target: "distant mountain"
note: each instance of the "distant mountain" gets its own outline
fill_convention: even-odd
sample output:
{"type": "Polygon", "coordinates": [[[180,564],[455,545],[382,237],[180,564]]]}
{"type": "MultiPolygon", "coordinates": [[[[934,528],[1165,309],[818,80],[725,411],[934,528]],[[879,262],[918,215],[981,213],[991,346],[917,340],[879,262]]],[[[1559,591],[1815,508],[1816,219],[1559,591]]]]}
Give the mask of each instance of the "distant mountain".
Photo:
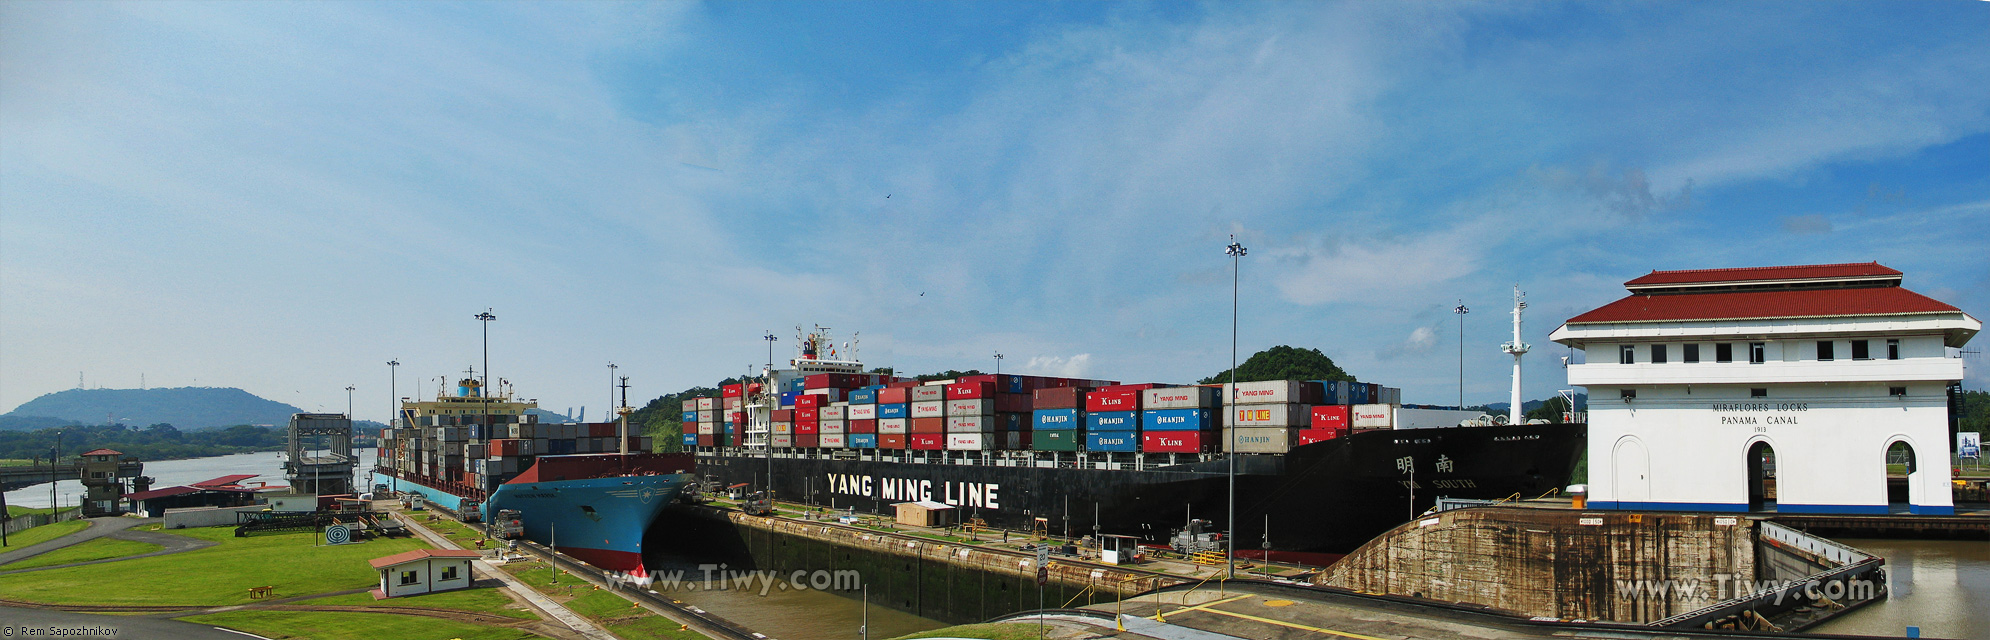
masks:
{"type": "Polygon", "coordinates": [[[554,424],[572,422],[569,418],[563,414],[552,412],[547,410],[534,408],[527,411],[527,414],[537,416],[538,422],[554,424]]]}
{"type": "Polygon", "coordinates": [[[102,424],[117,422],[138,426],[167,423],[181,429],[196,429],[246,424],[257,425],[286,426],[292,414],[304,412],[302,408],[262,398],[236,388],[184,387],[143,389],[73,389],[47,394],[23,404],[1,418],[16,418],[0,425],[10,429],[59,426],[63,423],[102,424]],[[55,419],[55,424],[44,423],[55,419]],[[18,421],[23,427],[13,426],[18,421]]]}

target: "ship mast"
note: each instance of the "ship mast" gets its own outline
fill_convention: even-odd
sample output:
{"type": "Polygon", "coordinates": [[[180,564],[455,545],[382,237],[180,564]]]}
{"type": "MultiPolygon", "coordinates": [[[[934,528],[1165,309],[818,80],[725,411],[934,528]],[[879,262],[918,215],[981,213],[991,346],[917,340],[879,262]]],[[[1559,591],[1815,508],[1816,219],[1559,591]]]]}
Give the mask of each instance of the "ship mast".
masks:
{"type": "Polygon", "coordinates": [[[1519,291],[1517,283],[1514,288],[1513,325],[1513,340],[1500,346],[1503,351],[1513,356],[1512,386],[1511,391],[1508,424],[1521,424],[1523,415],[1522,404],[1522,356],[1530,350],[1530,346],[1522,341],[1522,314],[1527,305],[1524,292],[1519,291]]]}

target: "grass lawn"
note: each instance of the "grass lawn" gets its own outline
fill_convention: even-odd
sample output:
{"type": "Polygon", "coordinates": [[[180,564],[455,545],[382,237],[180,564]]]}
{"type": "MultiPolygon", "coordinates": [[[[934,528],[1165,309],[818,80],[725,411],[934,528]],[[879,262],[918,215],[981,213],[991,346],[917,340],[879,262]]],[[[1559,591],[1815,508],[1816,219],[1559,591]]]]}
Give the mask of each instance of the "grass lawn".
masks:
{"type": "Polygon", "coordinates": [[[262,534],[243,538],[234,538],[232,526],[175,530],[169,533],[218,542],[215,546],[188,552],[126,561],[4,576],[0,576],[0,591],[15,599],[62,604],[198,605],[213,606],[249,603],[249,588],[273,585],[279,598],[367,587],[376,583],[378,577],[367,560],[427,546],[415,538],[377,539],[357,544],[317,547],[314,532],[262,534]]]}
{"type": "Polygon", "coordinates": [[[220,626],[280,639],[341,640],[370,640],[388,638],[400,640],[537,640],[540,636],[518,629],[480,626],[433,618],[371,613],[276,611],[233,611],[179,618],[184,621],[220,626]]]}
{"type": "Polygon", "coordinates": [[[660,616],[650,616],[606,625],[607,629],[615,635],[626,640],[702,640],[707,637],[693,631],[679,629],[682,625],[660,616]]]}
{"type": "Polygon", "coordinates": [[[0,571],[5,571],[124,557],[160,550],[163,546],[151,543],[108,538],[99,538],[67,547],[1,566],[0,571]]]}
{"type": "Polygon", "coordinates": [[[370,593],[349,594],[299,601],[295,604],[312,605],[341,605],[438,608],[491,613],[526,620],[538,620],[539,616],[528,610],[519,608],[510,598],[493,588],[476,588],[391,598],[376,601],[370,593]]]}
{"type": "Polygon", "coordinates": [[[432,521],[418,517],[417,522],[434,532],[445,537],[461,547],[468,549],[477,549],[476,541],[484,538],[482,533],[462,523],[443,517],[439,517],[432,521]]]}
{"type": "Polygon", "coordinates": [[[1037,624],[1011,623],[994,623],[992,624],[971,624],[935,629],[902,636],[892,640],[911,640],[921,638],[948,637],[985,639],[990,640],[1035,640],[1039,637],[1037,624]]]}
{"type": "MultiPolygon", "coordinates": [[[[19,516],[33,514],[45,514],[50,513],[50,508],[31,508],[12,505],[9,505],[7,509],[10,516],[19,516]]],[[[72,506],[61,508],[64,512],[77,510],[72,506]]]]}
{"type": "Polygon", "coordinates": [[[554,585],[555,570],[542,561],[507,565],[502,567],[520,580],[557,601],[576,613],[594,620],[619,637],[630,640],[689,640],[705,637],[693,631],[679,630],[680,624],[647,610],[612,592],[598,588],[577,576],[558,571],[559,583],[554,585]]]}
{"type": "Polygon", "coordinates": [[[11,550],[21,548],[50,540],[82,530],[91,524],[87,521],[69,521],[31,528],[8,536],[8,544],[7,549],[11,550]]]}

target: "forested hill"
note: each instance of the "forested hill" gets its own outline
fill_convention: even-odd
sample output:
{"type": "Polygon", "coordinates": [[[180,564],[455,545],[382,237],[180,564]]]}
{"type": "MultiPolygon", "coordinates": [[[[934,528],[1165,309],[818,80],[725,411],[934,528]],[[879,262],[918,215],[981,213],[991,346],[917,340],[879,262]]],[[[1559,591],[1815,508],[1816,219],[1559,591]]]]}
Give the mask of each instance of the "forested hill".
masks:
{"type": "MultiPolygon", "coordinates": [[[[1281,345],[1254,354],[1238,365],[1236,378],[1237,382],[1249,382],[1273,380],[1322,380],[1355,381],[1355,377],[1345,372],[1330,359],[1317,349],[1304,349],[1281,345]]],[[[1213,384],[1230,382],[1230,376],[1227,369],[1201,380],[1197,384],[1213,384]]]]}
{"type": "MultiPolygon", "coordinates": [[[[287,425],[291,415],[305,410],[288,404],[265,399],[236,388],[183,387],[144,389],[73,389],[47,394],[23,404],[7,415],[14,418],[42,417],[88,424],[119,422],[132,425],[170,424],[181,429],[196,429],[247,424],[280,426],[287,425]]],[[[9,420],[28,428],[51,425],[9,420]]]]}

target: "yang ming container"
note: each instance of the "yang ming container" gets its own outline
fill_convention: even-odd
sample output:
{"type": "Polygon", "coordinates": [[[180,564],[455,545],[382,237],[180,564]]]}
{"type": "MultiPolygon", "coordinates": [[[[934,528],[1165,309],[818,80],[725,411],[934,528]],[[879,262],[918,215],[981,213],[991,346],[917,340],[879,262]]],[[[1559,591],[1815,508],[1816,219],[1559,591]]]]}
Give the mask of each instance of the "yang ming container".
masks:
{"type": "Polygon", "coordinates": [[[1357,429],[1389,429],[1394,427],[1394,413],[1392,405],[1380,404],[1363,404],[1352,407],[1352,426],[1357,429]]]}
{"type": "Polygon", "coordinates": [[[1220,391],[1212,387],[1189,386],[1185,387],[1166,387],[1143,390],[1142,410],[1211,408],[1220,406],[1220,391]]]}
{"type": "Polygon", "coordinates": [[[1234,404],[1318,404],[1323,394],[1321,385],[1315,382],[1296,380],[1274,380],[1272,381],[1248,382],[1237,383],[1234,396],[1230,395],[1227,383],[1223,393],[1226,398],[1234,397],[1234,404]]]}

